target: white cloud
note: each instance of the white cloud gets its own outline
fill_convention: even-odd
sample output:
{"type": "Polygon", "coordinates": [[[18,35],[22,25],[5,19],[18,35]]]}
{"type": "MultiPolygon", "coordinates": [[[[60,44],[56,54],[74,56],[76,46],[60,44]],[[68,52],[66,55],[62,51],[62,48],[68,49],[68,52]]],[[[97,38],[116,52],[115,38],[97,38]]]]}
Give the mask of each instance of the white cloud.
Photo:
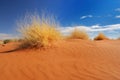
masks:
{"type": "Polygon", "coordinates": [[[116,15],[118,16],[115,16],[115,18],[120,18],[120,15],[116,15]]]}
{"type": "Polygon", "coordinates": [[[117,8],[114,10],[120,12],[120,8],[117,8]]]}
{"type": "Polygon", "coordinates": [[[76,26],[68,27],[64,27],[60,28],[61,33],[64,33],[62,34],[67,35],[75,28],[81,29],[87,31],[91,36],[91,38],[95,36],[95,34],[96,36],[98,32],[105,32],[106,34],[107,35],[112,38],[113,37],[114,39],[115,36],[118,37],[120,36],[120,24],[114,24],[112,25],[100,26],[100,25],[86,26],[76,26]],[[113,34],[111,37],[110,33],[113,34]],[[109,35],[108,33],[109,31],[109,35]],[[116,32],[116,30],[117,30],[117,31],[116,32]]]}
{"type": "Polygon", "coordinates": [[[17,38],[15,35],[3,33],[0,33],[0,40],[9,39],[17,38]]]}
{"type": "Polygon", "coordinates": [[[90,28],[97,29],[98,28],[99,30],[100,27],[98,23],[97,25],[90,26],[92,27],[90,28]]]}
{"type": "Polygon", "coordinates": [[[80,19],[90,18],[94,17],[91,15],[88,15],[80,17],[80,19]]]}
{"type": "Polygon", "coordinates": [[[64,27],[64,30],[63,28],[61,29],[65,31],[64,32],[73,30],[75,27],[79,29],[85,29],[87,31],[102,31],[113,30],[120,29],[120,24],[114,24],[112,25],[100,26],[100,25],[86,26],[78,26],[68,27],[64,27]]]}

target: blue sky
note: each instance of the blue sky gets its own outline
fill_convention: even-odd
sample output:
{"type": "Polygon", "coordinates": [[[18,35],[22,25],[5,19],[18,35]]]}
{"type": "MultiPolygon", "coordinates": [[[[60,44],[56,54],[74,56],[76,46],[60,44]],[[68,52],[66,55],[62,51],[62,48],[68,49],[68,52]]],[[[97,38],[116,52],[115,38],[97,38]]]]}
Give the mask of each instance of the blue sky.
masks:
{"type": "Polygon", "coordinates": [[[58,20],[59,21],[63,31],[61,32],[67,33],[66,29],[67,30],[71,29],[74,27],[84,27],[92,37],[96,35],[96,33],[101,32],[103,32],[108,36],[112,38],[115,38],[120,36],[120,0],[0,0],[0,39],[5,38],[10,38],[14,35],[16,34],[16,27],[17,29],[16,23],[20,18],[24,16],[26,12],[32,12],[30,13],[37,11],[40,15],[42,11],[45,11],[54,15],[57,16],[58,20]],[[96,26],[98,27],[95,27],[96,26]]]}

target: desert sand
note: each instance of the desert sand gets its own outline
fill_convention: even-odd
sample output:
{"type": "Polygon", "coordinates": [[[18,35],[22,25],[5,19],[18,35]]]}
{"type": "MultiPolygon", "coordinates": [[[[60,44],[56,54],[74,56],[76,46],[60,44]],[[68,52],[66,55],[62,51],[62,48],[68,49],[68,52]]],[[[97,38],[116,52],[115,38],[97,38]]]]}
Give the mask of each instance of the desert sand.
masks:
{"type": "Polygon", "coordinates": [[[13,50],[17,47],[16,43],[9,43],[4,46],[1,46],[0,44],[0,80],[120,80],[120,40],[108,40],[96,41],[78,40],[74,40],[70,39],[72,40],[66,40],[55,43],[53,47],[42,49],[37,49],[39,50],[34,49],[18,50],[13,50]]]}

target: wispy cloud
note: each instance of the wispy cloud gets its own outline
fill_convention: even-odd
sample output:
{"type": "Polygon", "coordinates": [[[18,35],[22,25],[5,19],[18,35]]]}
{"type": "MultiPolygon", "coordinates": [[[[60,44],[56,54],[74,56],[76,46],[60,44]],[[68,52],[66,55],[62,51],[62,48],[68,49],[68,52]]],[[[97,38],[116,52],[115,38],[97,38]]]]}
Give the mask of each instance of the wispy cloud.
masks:
{"type": "Polygon", "coordinates": [[[114,10],[120,12],[120,8],[117,8],[114,10]]]}
{"type": "Polygon", "coordinates": [[[0,33],[0,40],[6,39],[10,39],[17,38],[16,36],[12,34],[0,33]]]}
{"type": "Polygon", "coordinates": [[[94,37],[96,35],[97,35],[98,32],[105,32],[106,34],[107,35],[112,38],[115,38],[120,36],[120,24],[115,24],[111,25],[107,25],[103,26],[98,25],[88,26],[77,26],[67,27],[63,27],[59,30],[65,35],[68,35],[74,28],[83,29],[81,30],[85,30],[92,36],[90,37],[94,37]],[[113,34],[112,37],[110,34],[113,34]],[[109,35],[108,33],[109,32],[109,35]],[[93,35],[93,34],[94,34],[95,35],[93,35]]]}
{"type": "Polygon", "coordinates": [[[115,18],[120,18],[120,15],[116,15],[118,16],[115,16],[115,18]]]}
{"type": "Polygon", "coordinates": [[[94,17],[91,15],[84,15],[86,16],[81,16],[80,19],[90,18],[94,17]]]}
{"type": "Polygon", "coordinates": [[[100,25],[86,26],[80,26],[66,27],[62,27],[65,29],[61,29],[65,31],[64,32],[73,30],[75,27],[79,29],[85,29],[87,31],[93,31],[91,32],[96,31],[104,31],[113,30],[120,29],[120,24],[115,24],[111,25],[101,26],[100,25]]]}

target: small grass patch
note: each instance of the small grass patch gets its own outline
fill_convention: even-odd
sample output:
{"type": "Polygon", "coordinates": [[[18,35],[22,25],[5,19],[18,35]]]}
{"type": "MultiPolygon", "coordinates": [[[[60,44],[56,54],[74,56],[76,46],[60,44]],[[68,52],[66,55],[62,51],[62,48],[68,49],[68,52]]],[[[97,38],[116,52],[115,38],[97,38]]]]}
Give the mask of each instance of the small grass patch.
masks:
{"type": "Polygon", "coordinates": [[[85,30],[80,30],[82,29],[75,28],[71,33],[69,37],[71,39],[79,39],[88,40],[89,38],[89,36],[85,30]]]}
{"type": "Polygon", "coordinates": [[[120,36],[119,38],[116,40],[120,40],[120,36]]]}
{"type": "Polygon", "coordinates": [[[5,39],[4,41],[3,39],[3,44],[6,44],[12,42],[14,41],[11,39],[5,39]]]}
{"type": "Polygon", "coordinates": [[[95,37],[94,40],[107,40],[110,39],[106,37],[103,33],[99,33],[98,36],[95,37]]]}

